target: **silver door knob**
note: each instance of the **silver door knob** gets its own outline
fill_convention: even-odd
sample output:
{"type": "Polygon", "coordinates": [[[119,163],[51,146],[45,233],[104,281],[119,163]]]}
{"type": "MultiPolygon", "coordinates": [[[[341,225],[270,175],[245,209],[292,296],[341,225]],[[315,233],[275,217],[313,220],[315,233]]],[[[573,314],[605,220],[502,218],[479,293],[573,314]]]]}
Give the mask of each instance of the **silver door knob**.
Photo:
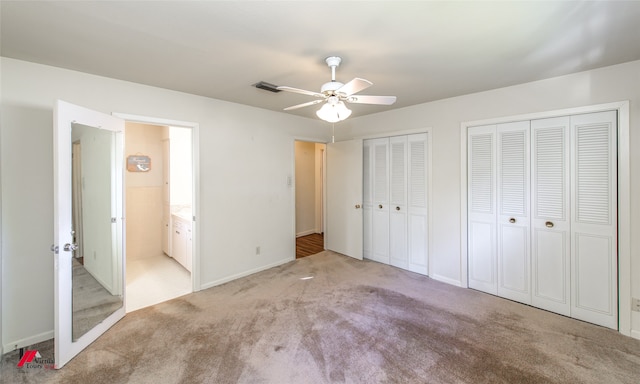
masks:
{"type": "Polygon", "coordinates": [[[547,221],[546,223],[545,221],[545,226],[548,228],[553,228],[554,226],[553,222],[549,221],[547,221]]]}
{"type": "Polygon", "coordinates": [[[511,223],[515,223],[516,221],[516,219],[514,218],[510,218],[509,221],[511,223]]]}
{"type": "Polygon", "coordinates": [[[72,252],[78,249],[78,248],[77,244],[75,244],[71,243],[71,244],[68,243],[64,245],[63,250],[67,252],[72,252]]]}

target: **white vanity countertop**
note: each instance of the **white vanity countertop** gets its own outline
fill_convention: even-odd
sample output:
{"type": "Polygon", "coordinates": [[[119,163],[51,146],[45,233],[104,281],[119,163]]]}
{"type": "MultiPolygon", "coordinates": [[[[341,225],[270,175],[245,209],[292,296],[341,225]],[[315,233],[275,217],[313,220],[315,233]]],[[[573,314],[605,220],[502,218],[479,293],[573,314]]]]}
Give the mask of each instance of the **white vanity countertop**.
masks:
{"type": "Polygon", "coordinates": [[[179,205],[172,205],[171,208],[171,214],[175,216],[183,219],[189,221],[191,221],[192,217],[192,213],[191,206],[179,205]]]}

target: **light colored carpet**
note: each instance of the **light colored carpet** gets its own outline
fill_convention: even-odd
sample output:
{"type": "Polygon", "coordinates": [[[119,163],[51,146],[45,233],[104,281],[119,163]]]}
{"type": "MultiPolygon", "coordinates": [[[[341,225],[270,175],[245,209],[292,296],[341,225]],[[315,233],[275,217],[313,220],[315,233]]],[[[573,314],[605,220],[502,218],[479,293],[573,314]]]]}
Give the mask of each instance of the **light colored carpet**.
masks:
{"type": "MultiPolygon", "coordinates": [[[[16,369],[17,353],[5,355],[2,374],[7,383],[404,383],[637,383],[640,372],[640,342],[613,331],[471,290],[450,286],[410,272],[373,262],[356,260],[329,252],[323,252],[216,287],[131,313],[61,370],[16,369]]],[[[51,342],[37,347],[44,357],[51,357],[51,342]]]]}

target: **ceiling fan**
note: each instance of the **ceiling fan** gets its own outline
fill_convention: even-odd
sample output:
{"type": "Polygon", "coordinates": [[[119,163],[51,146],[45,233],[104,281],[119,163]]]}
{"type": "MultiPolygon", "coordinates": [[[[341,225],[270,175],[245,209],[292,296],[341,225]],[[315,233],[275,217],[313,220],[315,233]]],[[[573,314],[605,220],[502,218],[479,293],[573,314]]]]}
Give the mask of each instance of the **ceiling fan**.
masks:
{"type": "Polygon", "coordinates": [[[278,90],[297,93],[315,97],[319,99],[308,102],[288,107],[283,110],[291,110],[309,106],[325,102],[324,106],[316,112],[317,116],[322,119],[329,122],[335,122],[343,120],[350,116],[351,112],[345,105],[344,102],[351,103],[385,105],[390,105],[394,104],[396,100],[396,96],[355,95],[359,92],[373,85],[370,81],[360,78],[355,78],[346,84],[336,81],[335,76],[336,68],[341,64],[341,57],[332,56],[325,59],[327,64],[331,69],[331,81],[322,85],[320,92],[316,92],[285,86],[277,86],[278,90]]]}

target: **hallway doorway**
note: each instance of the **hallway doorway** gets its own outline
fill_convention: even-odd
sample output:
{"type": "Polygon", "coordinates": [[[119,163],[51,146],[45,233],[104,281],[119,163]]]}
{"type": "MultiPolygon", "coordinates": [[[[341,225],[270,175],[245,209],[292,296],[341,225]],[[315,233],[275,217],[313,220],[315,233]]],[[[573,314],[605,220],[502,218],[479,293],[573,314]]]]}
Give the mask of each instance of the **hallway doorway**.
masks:
{"type": "Polygon", "coordinates": [[[327,144],[295,140],[295,222],[296,256],[298,258],[324,251],[324,158],[327,144]]]}

